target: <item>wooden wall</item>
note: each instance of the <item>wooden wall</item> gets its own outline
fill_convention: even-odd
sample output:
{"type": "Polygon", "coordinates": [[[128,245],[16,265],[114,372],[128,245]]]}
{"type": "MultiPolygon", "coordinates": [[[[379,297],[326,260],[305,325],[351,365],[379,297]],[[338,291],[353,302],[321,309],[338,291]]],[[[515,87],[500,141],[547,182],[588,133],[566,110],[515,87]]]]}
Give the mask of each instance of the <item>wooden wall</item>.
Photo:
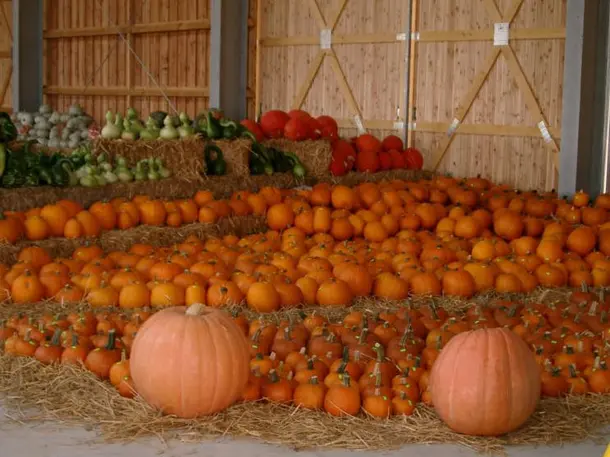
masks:
{"type": "Polygon", "coordinates": [[[45,102],[62,111],[74,103],[80,103],[86,111],[100,121],[108,109],[124,112],[130,105],[145,115],[156,110],[171,111],[171,106],[192,116],[207,107],[209,81],[209,20],[210,0],[45,0],[45,45],[44,84],[45,102]],[[125,40],[130,42],[134,53],[129,51],[125,40]],[[119,36],[120,31],[126,39],[119,36]]]}
{"type": "Polygon", "coordinates": [[[566,0],[418,0],[416,4],[416,29],[420,35],[416,45],[413,100],[415,111],[416,130],[411,134],[413,144],[426,153],[426,168],[433,169],[438,163],[438,171],[461,176],[477,174],[522,188],[552,189],[556,186],[558,151],[561,125],[566,9],[566,0]],[[508,22],[507,17],[513,15],[510,47],[494,47],[493,30],[495,22],[508,22]],[[553,139],[547,144],[537,126],[543,119],[553,139]],[[455,117],[462,122],[452,137],[447,132],[455,117]]]}
{"type": "Polygon", "coordinates": [[[13,74],[12,53],[12,2],[9,0],[0,0],[0,111],[12,112],[12,78],[13,74]]]}
{"type": "Polygon", "coordinates": [[[274,108],[287,110],[301,107],[314,115],[329,114],[340,120],[344,136],[357,134],[355,115],[360,116],[365,127],[377,134],[397,133],[393,127],[398,115],[406,118],[405,67],[405,42],[398,36],[406,30],[408,0],[259,0],[258,33],[260,45],[257,56],[258,78],[256,85],[256,97],[263,111],[274,108]],[[320,44],[320,30],[331,27],[336,20],[331,50],[322,51],[320,44]]]}

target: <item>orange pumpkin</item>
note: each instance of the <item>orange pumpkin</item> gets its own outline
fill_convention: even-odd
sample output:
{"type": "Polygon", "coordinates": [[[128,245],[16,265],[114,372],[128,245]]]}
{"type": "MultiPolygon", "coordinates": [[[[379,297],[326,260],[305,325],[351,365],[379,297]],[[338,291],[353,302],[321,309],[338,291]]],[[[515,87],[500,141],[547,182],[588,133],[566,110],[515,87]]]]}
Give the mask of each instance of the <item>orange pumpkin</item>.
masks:
{"type": "Polygon", "coordinates": [[[494,328],[461,333],[452,338],[442,351],[433,366],[430,377],[430,388],[435,409],[443,421],[456,432],[469,435],[498,436],[515,430],[525,423],[535,410],[540,397],[541,381],[540,368],[528,346],[512,331],[502,328],[494,328]]]}
{"type": "Polygon", "coordinates": [[[138,331],[131,350],[130,371],[136,390],[146,401],[166,413],[185,418],[193,418],[216,413],[230,406],[239,399],[248,381],[250,357],[249,344],[241,329],[235,324],[230,316],[222,311],[195,304],[188,308],[181,307],[166,309],[151,316],[138,331]]]}

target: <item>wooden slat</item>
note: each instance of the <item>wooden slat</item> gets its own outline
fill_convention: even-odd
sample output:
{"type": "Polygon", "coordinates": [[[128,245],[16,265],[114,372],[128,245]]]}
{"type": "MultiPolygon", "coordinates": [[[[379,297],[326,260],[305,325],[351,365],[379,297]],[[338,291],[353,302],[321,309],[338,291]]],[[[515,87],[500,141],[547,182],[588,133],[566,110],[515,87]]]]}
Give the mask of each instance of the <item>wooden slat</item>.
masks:
{"type": "MultiPolygon", "coordinates": [[[[458,30],[436,31],[422,31],[418,33],[417,41],[422,42],[456,42],[479,41],[491,41],[494,37],[494,29],[481,29],[479,30],[458,30]]],[[[510,29],[510,40],[535,40],[562,39],[566,39],[566,32],[564,28],[533,28],[529,29],[510,29]]]]}
{"type": "MultiPolygon", "coordinates": [[[[516,125],[471,124],[462,124],[459,129],[460,134],[479,135],[502,136],[539,138],[541,134],[537,127],[532,127],[516,125]]],[[[439,133],[446,133],[450,127],[450,123],[434,122],[417,122],[413,131],[416,132],[439,133]]],[[[555,128],[549,128],[549,132],[556,137],[561,137],[561,129],[555,128]]]]}
{"type": "MultiPolygon", "coordinates": [[[[161,96],[161,91],[153,87],[148,87],[136,86],[131,89],[127,87],[68,87],[48,86],[43,89],[46,94],[53,95],[78,96],[84,95],[103,96],[127,96],[131,95],[132,97],[161,96]]],[[[163,87],[165,94],[171,97],[209,97],[209,88],[192,88],[170,87],[163,87]]]]}
{"type": "MultiPolygon", "coordinates": [[[[430,31],[418,32],[415,42],[457,42],[480,41],[491,41],[494,37],[494,29],[483,29],[479,30],[430,31]]],[[[401,41],[399,34],[387,33],[378,33],[376,34],[353,34],[333,35],[333,44],[372,44],[393,43],[401,41]]],[[[565,39],[566,33],[564,28],[534,28],[530,29],[510,29],[510,40],[532,40],[565,39]]],[[[318,45],[320,41],[319,36],[296,36],[292,37],[261,37],[261,44],[266,47],[301,46],[318,45]]]]}
{"type": "Polygon", "coordinates": [[[333,50],[331,51],[328,56],[330,59],[331,66],[338,80],[340,88],[354,115],[362,119],[362,113],[351,88],[342,69],[337,57],[333,50]]]}
{"type": "Polygon", "coordinates": [[[320,29],[326,29],[328,26],[321,9],[319,4],[317,0],[309,0],[310,9],[316,20],[320,29]]]}
{"type": "MultiPolygon", "coordinates": [[[[475,79],[469,91],[458,108],[454,117],[461,124],[468,113],[473,103],[480,91],[488,76],[495,64],[501,52],[499,48],[495,48],[491,53],[483,66],[483,70],[478,75],[475,79]]],[[[450,135],[448,134],[439,147],[438,151],[434,154],[433,161],[433,169],[436,170],[439,166],[442,160],[446,154],[459,128],[450,135]]]]}
{"type": "Polygon", "coordinates": [[[207,20],[177,21],[165,22],[119,26],[77,28],[62,30],[56,30],[46,31],[43,35],[43,39],[53,39],[95,36],[106,36],[122,34],[145,34],[183,31],[210,30],[210,22],[207,20]]]}
{"type": "Polygon", "coordinates": [[[323,62],[326,55],[326,51],[320,50],[313,62],[311,63],[309,72],[297,95],[293,104],[293,109],[300,109],[303,105],[311,89],[313,83],[315,79],[318,74],[323,62]]]}
{"type": "Polygon", "coordinates": [[[261,29],[262,19],[262,0],[258,0],[256,6],[256,22],[258,26],[256,30],[256,38],[255,42],[256,47],[255,54],[255,92],[254,90],[255,105],[254,109],[256,114],[254,118],[258,118],[262,113],[260,113],[262,84],[261,71],[262,45],[261,40],[262,27],[261,29]]]}

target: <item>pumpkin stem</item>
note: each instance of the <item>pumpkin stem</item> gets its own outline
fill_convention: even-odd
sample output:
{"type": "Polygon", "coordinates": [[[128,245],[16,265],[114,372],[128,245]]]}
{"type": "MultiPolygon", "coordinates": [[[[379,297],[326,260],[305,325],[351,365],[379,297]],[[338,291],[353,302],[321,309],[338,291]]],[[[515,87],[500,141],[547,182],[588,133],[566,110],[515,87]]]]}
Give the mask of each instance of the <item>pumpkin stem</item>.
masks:
{"type": "Polygon", "coordinates": [[[318,385],[319,383],[317,375],[314,375],[310,378],[309,383],[313,385],[318,385]]]}
{"type": "Polygon", "coordinates": [[[347,364],[349,361],[349,347],[347,346],[346,345],[343,349],[342,359],[343,363],[347,364]]]}
{"type": "Polygon", "coordinates": [[[127,355],[126,350],[124,347],[121,352],[121,362],[125,363],[127,359],[127,355]]]}
{"type": "Polygon", "coordinates": [[[383,347],[379,343],[375,343],[373,350],[376,352],[377,356],[377,362],[379,363],[383,363],[385,359],[385,355],[383,347]]]}
{"type": "Polygon", "coordinates": [[[111,351],[115,350],[116,344],[116,331],[115,329],[111,329],[108,333],[108,340],[107,344],[105,348],[106,350],[111,351]]]}
{"type": "Polygon", "coordinates": [[[574,364],[570,364],[568,368],[569,368],[570,379],[571,378],[576,378],[578,377],[578,373],[577,372],[576,367],[574,364]]]}
{"type": "Polygon", "coordinates": [[[600,369],[601,357],[599,356],[597,356],[594,361],[593,370],[598,370],[600,369]]]}
{"type": "Polygon", "coordinates": [[[198,316],[202,314],[206,307],[206,306],[200,303],[196,303],[189,306],[185,313],[188,316],[198,316]]]}
{"type": "Polygon", "coordinates": [[[350,383],[350,377],[349,373],[346,372],[343,374],[342,381],[343,386],[349,388],[351,384],[350,383]]]}
{"type": "Polygon", "coordinates": [[[269,372],[269,378],[271,383],[278,383],[280,379],[275,369],[271,369],[269,372]]]}
{"type": "Polygon", "coordinates": [[[307,369],[309,370],[313,370],[314,368],[314,360],[313,358],[309,358],[307,362],[307,369]]]}
{"type": "Polygon", "coordinates": [[[597,301],[593,301],[589,309],[588,315],[592,317],[594,317],[596,313],[598,305],[598,303],[597,301]]]}
{"type": "Polygon", "coordinates": [[[53,336],[50,343],[51,346],[59,346],[60,344],[60,338],[62,333],[62,329],[60,328],[56,328],[54,332],[53,336]]]}
{"type": "Polygon", "coordinates": [[[71,345],[73,348],[78,347],[79,343],[79,340],[78,335],[75,331],[72,335],[72,338],[71,345]]]}

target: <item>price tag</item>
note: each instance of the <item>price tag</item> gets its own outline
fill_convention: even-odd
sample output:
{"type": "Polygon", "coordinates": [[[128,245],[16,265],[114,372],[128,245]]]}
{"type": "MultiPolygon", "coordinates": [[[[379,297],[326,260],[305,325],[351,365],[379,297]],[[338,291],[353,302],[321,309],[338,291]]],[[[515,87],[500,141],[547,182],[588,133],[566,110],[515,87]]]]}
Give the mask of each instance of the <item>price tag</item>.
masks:
{"type": "Polygon", "coordinates": [[[393,125],[394,130],[403,130],[405,127],[405,123],[402,121],[395,121],[393,125]]]}
{"type": "Polygon", "coordinates": [[[507,46],[509,43],[510,27],[510,23],[494,23],[494,46],[507,46]]]}
{"type": "Polygon", "coordinates": [[[331,49],[332,43],[332,30],[330,29],[322,29],[320,32],[320,43],[321,49],[326,50],[331,49]]]}

